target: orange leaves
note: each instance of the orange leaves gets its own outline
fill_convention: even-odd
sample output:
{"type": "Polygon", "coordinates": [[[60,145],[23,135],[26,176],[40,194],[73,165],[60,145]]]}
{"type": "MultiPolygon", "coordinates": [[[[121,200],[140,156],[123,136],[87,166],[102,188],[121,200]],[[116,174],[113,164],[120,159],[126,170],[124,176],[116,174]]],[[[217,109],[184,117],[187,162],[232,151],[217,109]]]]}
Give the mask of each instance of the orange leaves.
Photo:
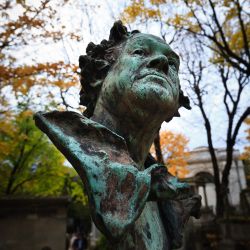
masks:
{"type": "Polygon", "coordinates": [[[159,15],[159,11],[151,9],[147,9],[146,8],[145,13],[148,18],[155,18],[159,15]]]}
{"type": "Polygon", "coordinates": [[[150,3],[153,5],[158,5],[166,3],[166,0],[150,0],[150,3]]]}
{"type": "Polygon", "coordinates": [[[144,7],[144,2],[143,0],[139,0],[139,1],[134,0],[130,6],[129,6],[124,10],[122,18],[124,22],[131,23],[129,22],[134,22],[136,18],[137,17],[141,15],[142,15],[144,7]]]}
{"type": "MultiPolygon", "coordinates": [[[[62,7],[62,2],[45,0],[41,1],[6,1],[0,3],[0,21],[1,25],[0,38],[0,185],[0,197],[2,194],[27,193],[53,195],[60,193],[64,184],[64,178],[60,172],[65,160],[59,152],[49,143],[47,139],[35,126],[32,116],[36,110],[47,110],[51,107],[59,106],[62,103],[59,89],[66,94],[68,89],[78,83],[77,66],[60,61],[50,62],[46,62],[42,57],[40,62],[36,50],[42,45],[54,46],[62,37],[77,40],[82,39],[72,29],[67,34],[65,29],[61,29],[60,17],[61,13],[57,13],[57,7],[62,7]],[[12,187],[7,191],[8,183],[12,187]]],[[[70,89],[69,94],[73,96],[70,89]]]]}
{"type": "Polygon", "coordinates": [[[176,27],[182,27],[180,26],[186,25],[186,21],[187,21],[184,16],[180,15],[178,15],[176,14],[174,18],[171,19],[170,17],[169,21],[176,27]]]}
{"type": "Polygon", "coordinates": [[[27,65],[20,66],[15,68],[2,66],[0,64],[0,73],[1,71],[0,79],[3,86],[11,85],[14,92],[19,92],[26,95],[29,90],[34,86],[41,85],[45,87],[54,86],[64,89],[74,86],[78,83],[78,76],[75,72],[76,68],[76,65],[66,64],[62,62],[55,63],[47,63],[43,64],[39,63],[31,66],[27,65]]]}
{"type": "MultiPolygon", "coordinates": [[[[229,41],[229,45],[231,49],[237,53],[241,53],[241,52],[244,47],[244,42],[243,38],[242,33],[241,31],[236,31],[235,33],[231,34],[230,40],[229,41]]],[[[250,31],[249,29],[248,32],[248,36],[250,36],[250,31]]],[[[249,28],[250,30],[250,25],[249,24],[249,28]]]]}
{"type": "Polygon", "coordinates": [[[170,18],[168,19],[168,23],[169,23],[175,27],[177,29],[182,29],[184,28],[194,33],[197,33],[201,31],[200,27],[196,22],[194,19],[194,17],[193,12],[190,11],[185,14],[175,14],[174,18],[170,18]]]}
{"type": "Polygon", "coordinates": [[[82,37],[76,34],[71,32],[70,34],[69,32],[69,35],[70,39],[78,41],[78,42],[82,40],[82,37]]]}
{"type": "Polygon", "coordinates": [[[232,20],[237,15],[237,11],[236,8],[232,7],[231,9],[230,7],[226,13],[226,15],[225,20],[228,21],[232,20]]]}
{"type": "MultiPolygon", "coordinates": [[[[171,132],[172,131],[166,131],[166,130],[160,132],[160,143],[164,162],[168,169],[170,173],[181,178],[185,177],[185,176],[188,172],[188,171],[185,167],[187,166],[186,157],[190,156],[189,155],[188,148],[187,149],[188,140],[184,135],[171,132]]],[[[154,148],[151,148],[150,152],[154,152],[154,148]]]]}
{"type": "Polygon", "coordinates": [[[162,131],[160,135],[160,140],[162,151],[163,156],[165,164],[168,166],[168,169],[171,174],[176,175],[181,178],[183,178],[188,172],[186,168],[185,167],[187,164],[185,158],[189,155],[187,147],[188,140],[184,135],[180,134],[176,134],[170,131],[162,131]]]}
{"type": "MultiPolygon", "coordinates": [[[[66,89],[75,85],[78,81],[78,77],[75,72],[75,65],[67,64],[60,61],[53,63],[38,63],[35,58],[32,62],[30,59],[30,65],[23,64],[22,59],[16,55],[15,51],[25,50],[29,46],[38,42],[47,43],[55,42],[62,38],[64,34],[60,29],[56,28],[53,22],[56,17],[56,12],[55,7],[58,5],[53,5],[47,0],[34,4],[23,1],[7,3],[0,6],[0,20],[2,25],[0,35],[0,90],[7,86],[11,86],[13,96],[27,96],[34,86],[40,86],[44,87],[45,92],[52,87],[66,89]]],[[[71,31],[70,33],[70,37],[79,40],[80,38],[71,31]]]]}
{"type": "MultiPolygon", "coordinates": [[[[250,158],[250,146],[244,146],[244,151],[242,155],[241,154],[241,159],[244,160],[248,160],[249,162],[250,158]]],[[[248,127],[245,131],[247,133],[246,138],[248,142],[248,145],[249,145],[250,139],[250,117],[246,118],[244,122],[248,127]]]]}
{"type": "MultiPolygon", "coordinates": [[[[131,4],[124,9],[122,17],[125,22],[130,23],[135,21],[137,17],[140,17],[141,21],[150,20],[162,20],[162,17],[165,17],[165,23],[169,24],[173,26],[178,29],[184,27],[189,30],[193,32],[200,32],[200,27],[196,23],[193,18],[194,16],[192,11],[181,13],[177,13],[173,14],[169,18],[166,12],[165,14],[165,8],[161,8],[161,6],[172,5],[173,9],[177,7],[176,3],[178,3],[178,0],[174,0],[167,3],[167,0],[150,0],[149,3],[143,0],[133,0],[131,4]]],[[[201,5],[203,1],[199,0],[194,0],[189,2],[193,3],[191,4],[201,5]]]]}
{"type": "Polygon", "coordinates": [[[223,63],[226,61],[231,67],[234,60],[239,64],[244,62],[245,66],[240,69],[245,72],[249,62],[250,30],[250,20],[247,12],[248,4],[244,1],[218,0],[214,0],[210,1],[206,0],[185,0],[187,1],[175,0],[168,1],[160,0],[152,0],[148,1],[138,0],[133,0],[129,6],[125,8],[123,13],[125,21],[129,23],[138,19],[142,22],[149,21],[156,21],[161,23],[161,29],[164,23],[166,26],[171,26],[176,30],[183,34],[183,37],[188,37],[186,34],[193,35],[197,41],[202,41],[201,43],[211,49],[212,53],[211,54],[210,62],[217,64],[218,63],[223,63]],[[224,59],[219,58],[224,56],[224,59]]]}
{"type": "MultiPolygon", "coordinates": [[[[32,28],[36,28],[37,29],[42,28],[44,24],[44,20],[41,19],[37,17],[38,18],[33,18],[31,15],[30,17],[26,14],[24,14],[20,16],[15,20],[3,19],[2,21],[4,25],[1,27],[3,28],[0,34],[0,50],[4,49],[10,45],[12,46],[19,43],[20,38],[24,40],[24,37],[22,37],[22,33],[26,32],[32,28]]],[[[33,33],[28,33],[31,34],[33,33]]]]}

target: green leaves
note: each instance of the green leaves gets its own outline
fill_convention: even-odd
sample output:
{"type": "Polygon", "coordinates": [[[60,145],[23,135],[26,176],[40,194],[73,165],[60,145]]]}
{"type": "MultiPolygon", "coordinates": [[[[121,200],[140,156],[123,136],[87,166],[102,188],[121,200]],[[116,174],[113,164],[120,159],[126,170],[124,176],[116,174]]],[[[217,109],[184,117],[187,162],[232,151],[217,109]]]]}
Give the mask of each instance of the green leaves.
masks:
{"type": "Polygon", "coordinates": [[[13,114],[8,118],[10,120],[0,119],[0,153],[0,196],[9,195],[43,196],[57,196],[66,195],[70,196],[74,200],[86,204],[87,200],[83,192],[83,186],[76,173],[73,169],[65,165],[65,159],[62,155],[40,130],[36,129],[33,119],[33,114],[30,110],[26,110],[17,114],[13,114]]]}

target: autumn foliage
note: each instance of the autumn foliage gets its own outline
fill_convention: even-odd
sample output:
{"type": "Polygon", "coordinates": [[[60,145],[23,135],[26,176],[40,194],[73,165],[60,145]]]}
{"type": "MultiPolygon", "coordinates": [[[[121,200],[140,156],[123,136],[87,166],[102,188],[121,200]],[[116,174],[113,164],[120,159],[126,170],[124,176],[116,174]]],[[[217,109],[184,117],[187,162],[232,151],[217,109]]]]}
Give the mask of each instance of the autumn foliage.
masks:
{"type": "Polygon", "coordinates": [[[64,1],[59,2],[44,0],[33,3],[26,1],[6,1],[0,2],[0,20],[1,24],[0,33],[0,196],[7,195],[33,195],[43,196],[70,195],[76,197],[80,202],[85,202],[86,198],[82,191],[82,184],[72,180],[77,176],[75,171],[65,166],[65,159],[39,130],[34,126],[33,113],[39,110],[48,110],[52,108],[68,108],[64,94],[72,87],[78,85],[78,76],[76,70],[76,65],[59,61],[40,61],[36,59],[36,54],[33,50],[45,44],[51,48],[65,37],[79,41],[79,36],[71,32],[65,32],[58,18],[57,8],[62,7],[64,1]]]}
{"type": "Polygon", "coordinates": [[[1,113],[8,111],[13,103],[8,102],[8,98],[6,98],[6,91],[10,92],[12,99],[16,98],[18,102],[22,97],[27,96],[32,92],[32,97],[37,99],[41,97],[42,93],[47,93],[42,97],[52,100],[56,91],[52,91],[52,87],[60,89],[62,92],[77,84],[78,80],[76,72],[76,66],[59,61],[53,62],[40,62],[35,59],[35,53],[31,54],[26,52],[27,56],[31,59],[26,62],[24,57],[20,57],[25,55],[25,51],[29,50],[36,46],[43,44],[48,44],[48,47],[51,46],[62,39],[62,36],[66,37],[68,36],[72,37],[72,34],[64,33],[58,22],[55,29],[56,10],[50,4],[50,0],[40,1],[40,5],[29,5],[24,1],[4,1],[0,6],[0,18],[1,22],[0,37],[0,90],[1,100],[0,105],[1,109],[1,113]],[[32,91],[35,87],[41,86],[42,90],[36,91],[32,91]],[[21,55],[20,51],[24,51],[21,55]],[[47,91],[41,91],[46,89],[47,91]]]}
{"type": "Polygon", "coordinates": [[[222,217],[228,205],[229,176],[232,165],[233,158],[233,154],[240,128],[243,122],[250,114],[250,108],[244,99],[248,90],[250,70],[250,32],[249,5],[248,1],[232,0],[150,0],[131,0],[129,5],[123,11],[122,16],[124,21],[130,23],[141,23],[146,25],[153,24],[158,27],[162,38],[166,40],[172,36],[170,42],[178,42],[179,52],[185,65],[185,79],[190,88],[190,96],[195,106],[199,109],[206,133],[208,147],[211,157],[214,173],[214,181],[216,192],[216,213],[218,217],[222,217]],[[225,118],[223,122],[225,129],[224,138],[227,155],[221,177],[218,160],[215,151],[215,141],[213,136],[217,133],[212,125],[219,117],[212,117],[207,104],[215,95],[220,101],[220,112],[224,112],[225,118]],[[207,77],[210,73],[216,77],[215,81],[207,77]],[[216,89],[220,89],[220,95],[216,93],[216,89]]]}
{"type": "MultiPolygon", "coordinates": [[[[153,21],[157,23],[162,27],[166,27],[170,30],[171,27],[186,39],[192,37],[199,40],[202,44],[211,49],[211,62],[225,65],[229,65],[246,75],[250,75],[250,25],[249,14],[247,10],[248,5],[246,1],[233,0],[222,0],[218,1],[210,0],[176,0],[172,1],[168,0],[131,0],[129,5],[123,11],[122,16],[123,20],[128,23],[132,23],[138,20],[143,23],[149,21],[153,21]]],[[[164,32],[161,33],[164,37],[164,32]]]]}
{"type": "MultiPolygon", "coordinates": [[[[186,169],[187,164],[186,160],[189,155],[189,151],[187,146],[188,142],[188,140],[184,135],[166,130],[162,130],[160,133],[160,142],[161,150],[163,157],[163,161],[166,166],[171,174],[179,177],[180,178],[184,178],[185,176],[188,172],[187,167],[186,169]]],[[[154,144],[151,148],[150,152],[155,156],[155,151],[154,144]]]]}
{"type": "Polygon", "coordinates": [[[245,130],[246,134],[246,138],[248,142],[248,144],[249,145],[245,146],[243,154],[242,153],[241,158],[242,160],[246,160],[250,161],[250,148],[249,144],[250,140],[250,117],[246,118],[244,122],[247,126],[247,129],[245,130]]]}

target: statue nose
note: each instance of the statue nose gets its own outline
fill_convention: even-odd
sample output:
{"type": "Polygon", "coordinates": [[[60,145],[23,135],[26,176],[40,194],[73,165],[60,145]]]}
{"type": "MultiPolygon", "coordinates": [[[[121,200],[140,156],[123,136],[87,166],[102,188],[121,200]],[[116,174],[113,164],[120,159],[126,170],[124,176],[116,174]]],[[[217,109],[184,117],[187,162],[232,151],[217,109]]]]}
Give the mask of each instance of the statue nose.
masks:
{"type": "Polygon", "coordinates": [[[150,60],[148,63],[147,67],[152,68],[158,69],[162,71],[166,74],[168,74],[169,66],[167,57],[163,55],[158,55],[160,56],[156,56],[151,59],[150,60]]]}

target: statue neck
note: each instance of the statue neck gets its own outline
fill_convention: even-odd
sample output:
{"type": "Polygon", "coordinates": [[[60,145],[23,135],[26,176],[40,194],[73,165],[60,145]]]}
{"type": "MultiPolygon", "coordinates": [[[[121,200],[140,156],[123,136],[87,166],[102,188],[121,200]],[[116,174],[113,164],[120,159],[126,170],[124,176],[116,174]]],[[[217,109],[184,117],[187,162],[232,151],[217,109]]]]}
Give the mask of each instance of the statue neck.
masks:
{"type": "Polygon", "coordinates": [[[142,169],[150,148],[152,144],[157,132],[161,125],[162,120],[158,119],[158,120],[151,116],[142,118],[136,117],[128,113],[124,114],[115,114],[103,106],[105,105],[98,105],[95,110],[94,114],[91,119],[105,126],[111,130],[124,138],[127,144],[128,150],[131,157],[138,165],[142,169]]]}

